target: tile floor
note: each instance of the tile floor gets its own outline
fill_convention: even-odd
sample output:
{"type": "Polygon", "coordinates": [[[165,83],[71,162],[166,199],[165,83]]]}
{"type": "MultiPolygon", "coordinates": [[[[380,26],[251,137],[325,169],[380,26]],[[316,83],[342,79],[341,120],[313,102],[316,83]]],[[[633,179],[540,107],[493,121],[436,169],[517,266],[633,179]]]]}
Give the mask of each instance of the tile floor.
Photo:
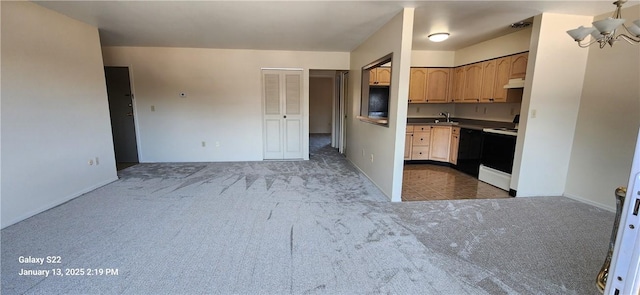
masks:
{"type": "Polygon", "coordinates": [[[501,198],[509,198],[508,192],[488,184],[480,181],[473,177],[458,171],[450,167],[426,164],[407,164],[404,166],[402,200],[406,201],[443,200],[458,199],[478,199],[501,198]]]}

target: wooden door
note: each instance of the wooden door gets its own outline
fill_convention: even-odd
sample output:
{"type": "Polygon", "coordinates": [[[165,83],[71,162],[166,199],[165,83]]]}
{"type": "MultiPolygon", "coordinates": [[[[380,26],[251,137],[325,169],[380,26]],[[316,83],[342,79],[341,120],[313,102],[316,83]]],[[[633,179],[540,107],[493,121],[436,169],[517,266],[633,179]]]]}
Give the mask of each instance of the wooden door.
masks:
{"type": "Polygon", "coordinates": [[[468,102],[478,102],[480,97],[480,92],[482,80],[482,65],[480,63],[468,65],[464,67],[465,76],[464,81],[464,87],[463,101],[468,102]]]}
{"type": "Polygon", "coordinates": [[[453,94],[450,101],[461,102],[463,99],[464,88],[465,71],[464,67],[460,67],[454,68],[453,73],[454,71],[453,78],[453,94]]]}
{"type": "Polygon", "coordinates": [[[511,68],[511,57],[504,57],[496,60],[496,70],[494,86],[494,90],[493,94],[495,102],[506,102],[507,98],[507,89],[504,88],[504,85],[508,84],[511,68]]]}
{"type": "Polygon", "coordinates": [[[411,159],[412,149],[412,140],[413,134],[411,133],[406,133],[405,136],[405,141],[404,156],[404,160],[409,160],[411,159]]]}
{"type": "Polygon", "coordinates": [[[133,97],[131,87],[128,67],[105,67],[105,76],[112,132],[116,163],[139,163],[138,153],[134,118],[133,97]]]}
{"type": "Polygon", "coordinates": [[[444,68],[428,68],[427,71],[427,75],[425,99],[426,102],[437,103],[442,103],[447,102],[448,96],[448,89],[449,83],[450,69],[444,68]]]}
{"type": "Polygon", "coordinates": [[[302,140],[303,135],[302,96],[302,71],[274,70],[263,70],[264,127],[264,159],[298,159],[303,157],[302,140]]]}
{"type": "Polygon", "coordinates": [[[511,66],[510,79],[523,78],[521,79],[525,79],[528,60],[528,53],[526,52],[524,53],[518,54],[511,57],[511,66]]]}
{"type": "Polygon", "coordinates": [[[427,73],[427,68],[411,68],[410,72],[409,99],[409,103],[421,103],[425,101],[425,96],[427,73]]]}
{"type": "Polygon", "coordinates": [[[431,130],[430,138],[429,159],[432,160],[447,162],[449,161],[450,148],[451,132],[452,127],[444,126],[434,126],[431,130]]]}
{"type": "Polygon", "coordinates": [[[459,145],[460,127],[454,127],[453,129],[452,127],[450,149],[449,162],[455,165],[457,164],[458,153],[459,149],[459,145]]]}
{"type": "Polygon", "coordinates": [[[391,81],[391,68],[389,67],[378,67],[376,71],[376,78],[377,82],[376,85],[389,86],[391,81]]]}
{"type": "Polygon", "coordinates": [[[482,63],[483,69],[481,88],[481,92],[480,101],[483,102],[494,102],[494,96],[496,69],[496,60],[491,60],[482,63]]]}

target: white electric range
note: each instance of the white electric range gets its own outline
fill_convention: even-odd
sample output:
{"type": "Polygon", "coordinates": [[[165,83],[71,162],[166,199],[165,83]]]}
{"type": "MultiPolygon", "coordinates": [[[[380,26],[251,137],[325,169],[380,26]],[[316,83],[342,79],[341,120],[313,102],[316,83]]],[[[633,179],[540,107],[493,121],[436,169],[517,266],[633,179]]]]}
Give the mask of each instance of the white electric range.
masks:
{"type": "Polygon", "coordinates": [[[511,174],[513,166],[517,133],[517,129],[513,128],[485,128],[483,131],[483,145],[478,179],[482,181],[507,191],[510,191],[511,174]]]}

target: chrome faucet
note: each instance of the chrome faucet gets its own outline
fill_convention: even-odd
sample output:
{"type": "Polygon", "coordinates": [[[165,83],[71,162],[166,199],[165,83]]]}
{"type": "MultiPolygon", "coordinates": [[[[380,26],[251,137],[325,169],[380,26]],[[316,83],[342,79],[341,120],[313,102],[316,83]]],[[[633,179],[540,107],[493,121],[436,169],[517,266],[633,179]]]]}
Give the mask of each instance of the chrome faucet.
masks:
{"type": "Polygon", "coordinates": [[[450,113],[448,112],[442,112],[438,115],[444,116],[446,118],[446,122],[450,122],[450,113]]]}

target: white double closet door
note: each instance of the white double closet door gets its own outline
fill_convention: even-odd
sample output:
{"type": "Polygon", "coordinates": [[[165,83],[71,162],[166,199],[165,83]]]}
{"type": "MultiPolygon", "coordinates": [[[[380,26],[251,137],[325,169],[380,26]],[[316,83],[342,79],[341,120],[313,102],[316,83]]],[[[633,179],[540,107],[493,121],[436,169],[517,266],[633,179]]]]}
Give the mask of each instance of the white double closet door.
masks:
{"type": "Polygon", "coordinates": [[[263,126],[264,146],[264,160],[285,159],[299,159],[303,158],[303,123],[302,100],[302,70],[262,70],[263,90],[263,106],[264,122],[263,126]]]}

